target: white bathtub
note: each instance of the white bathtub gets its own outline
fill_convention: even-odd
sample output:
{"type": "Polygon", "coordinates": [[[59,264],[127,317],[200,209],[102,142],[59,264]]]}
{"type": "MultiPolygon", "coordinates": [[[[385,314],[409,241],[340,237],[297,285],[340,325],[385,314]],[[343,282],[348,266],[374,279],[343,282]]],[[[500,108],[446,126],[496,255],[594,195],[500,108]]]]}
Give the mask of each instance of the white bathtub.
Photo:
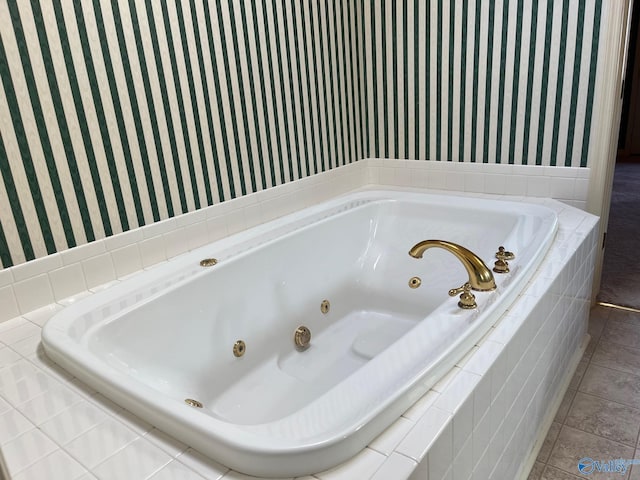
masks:
{"type": "Polygon", "coordinates": [[[418,399],[472,347],[509,306],[539,264],[554,237],[557,226],[556,213],[542,206],[460,197],[389,191],[368,191],[341,197],[214,243],[132,277],[63,310],[45,325],[42,335],[46,352],[53,360],[135,414],[227,466],[244,473],[263,476],[296,476],[319,472],[340,463],[361,450],[418,399]],[[408,251],[417,241],[436,238],[464,245],[492,266],[500,244],[517,254],[509,274],[495,275],[497,290],[476,293],[478,308],[463,311],[446,292],[469,279],[459,260],[442,249],[429,249],[421,260],[410,257],[408,251]],[[293,342],[294,330],[304,324],[312,333],[309,349],[298,351],[293,342]],[[238,340],[245,342],[245,355],[236,358],[232,349],[238,340]],[[214,267],[200,267],[199,260],[212,256],[219,261],[214,267]],[[423,279],[420,288],[409,288],[408,280],[415,275],[423,279]],[[202,409],[185,404],[185,398],[201,401],[202,409]],[[321,301],[330,300],[329,313],[321,313],[321,301]]]}

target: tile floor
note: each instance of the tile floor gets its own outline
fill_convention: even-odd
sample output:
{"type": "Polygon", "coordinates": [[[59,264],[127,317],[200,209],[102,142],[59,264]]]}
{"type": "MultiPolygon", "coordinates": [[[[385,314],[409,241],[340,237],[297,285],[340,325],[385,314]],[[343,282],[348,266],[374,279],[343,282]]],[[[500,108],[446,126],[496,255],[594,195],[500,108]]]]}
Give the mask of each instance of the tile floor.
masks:
{"type": "Polygon", "coordinates": [[[578,461],[585,457],[604,462],[617,459],[640,459],[640,313],[627,312],[602,306],[598,306],[591,311],[589,329],[591,341],[579,365],[550,429],[528,480],[566,480],[591,478],[595,480],[606,479],[640,480],[640,465],[630,467],[625,473],[605,473],[595,470],[589,475],[582,474],[578,469],[578,461]]]}

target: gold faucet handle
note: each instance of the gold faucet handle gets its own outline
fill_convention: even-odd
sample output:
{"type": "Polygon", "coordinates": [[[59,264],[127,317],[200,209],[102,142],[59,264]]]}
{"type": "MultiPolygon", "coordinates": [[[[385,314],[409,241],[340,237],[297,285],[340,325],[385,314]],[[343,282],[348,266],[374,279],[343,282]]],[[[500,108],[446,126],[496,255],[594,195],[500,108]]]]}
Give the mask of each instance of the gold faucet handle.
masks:
{"type": "Polygon", "coordinates": [[[496,252],[495,257],[499,260],[507,261],[508,260],[512,260],[515,258],[515,254],[513,252],[507,251],[506,251],[504,246],[500,246],[498,250],[498,252],[496,252]]]}
{"type": "Polygon", "coordinates": [[[465,290],[469,292],[470,292],[471,288],[470,283],[468,282],[466,283],[460,287],[452,289],[449,290],[448,295],[452,297],[464,292],[465,290]]]}
{"type": "Polygon", "coordinates": [[[493,271],[496,273],[502,274],[509,273],[510,269],[509,268],[508,262],[506,261],[501,257],[494,263],[493,271]]]}
{"type": "Polygon", "coordinates": [[[461,286],[461,287],[449,290],[448,294],[452,297],[460,294],[460,300],[458,303],[458,307],[465,309],[473,309],[477,307],[477,304],[475,300],[475,296],[471,292],[471,286],[469,282],[468,282],[461,286]]]}

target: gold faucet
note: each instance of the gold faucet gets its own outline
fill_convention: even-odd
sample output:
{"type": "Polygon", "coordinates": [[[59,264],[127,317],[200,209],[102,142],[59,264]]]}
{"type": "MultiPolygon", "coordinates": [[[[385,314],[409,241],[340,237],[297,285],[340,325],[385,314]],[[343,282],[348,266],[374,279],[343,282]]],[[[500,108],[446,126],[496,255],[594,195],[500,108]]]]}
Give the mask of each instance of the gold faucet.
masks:
{"type": "Polygon", "coordinates": [[[424,240],[413,246],[408,254],[415,258],[422,258],[424,251],[430,248],[437,247],[447,250],[459,259],[468,273],[469,278],[468,282],[472,290],[481,291],[487,291],[494,290],[496,286],[492,272],[478,256],[469,250],[457,244],[451,242],[440,240],[424,240]]]}

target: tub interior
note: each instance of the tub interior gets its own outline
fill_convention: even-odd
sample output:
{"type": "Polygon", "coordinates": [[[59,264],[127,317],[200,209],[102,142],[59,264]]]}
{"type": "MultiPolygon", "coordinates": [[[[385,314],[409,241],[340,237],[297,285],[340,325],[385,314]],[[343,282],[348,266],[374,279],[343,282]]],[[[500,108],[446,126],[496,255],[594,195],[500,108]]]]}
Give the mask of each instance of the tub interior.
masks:
{"type": "MultiPolygon", "coordinates": [[[[204,404],[203,413],[233,424],[261,424],[287,417],[347,379],[376,356],[410,332],[419,322],[439,322],[428,314],[440,308],[459,315],[454,299],[448,298],[447,291],[467,281],[465,269],[451,254],[439,249],[428,250],[420,261],[407,255],[411,246],[424,239],[441,239],[458,243],[472,250],[489,265],[499,245],[518,251],[528,248],[537,225],[523,227],[516,213],[454,205],[428,205],[420,202],[379,200],[327,217],[245,251],[231,254],[210,270],[202,270],[163,291],[111,315],[80,337],[85,348],[119,371],[175,400],[193,398],[204,404]],[[293,332],[301,324],[313,332],[310,347],[302,353],[293,347],[293,332]],[[231,351],[237,339],[246,342],[246,354],[239,359],[231,351]],[[407,282],[414,275],[422,278],[422,287],[410,290],[407,282]],[[325,298],[331,302],[330,312],[323,314],[319,305],[325,298]]],[[[211,251],[212,256],[226,253],[211,251]]],[[[434,323],[434,335],[440,330],[434,323]]]]}

